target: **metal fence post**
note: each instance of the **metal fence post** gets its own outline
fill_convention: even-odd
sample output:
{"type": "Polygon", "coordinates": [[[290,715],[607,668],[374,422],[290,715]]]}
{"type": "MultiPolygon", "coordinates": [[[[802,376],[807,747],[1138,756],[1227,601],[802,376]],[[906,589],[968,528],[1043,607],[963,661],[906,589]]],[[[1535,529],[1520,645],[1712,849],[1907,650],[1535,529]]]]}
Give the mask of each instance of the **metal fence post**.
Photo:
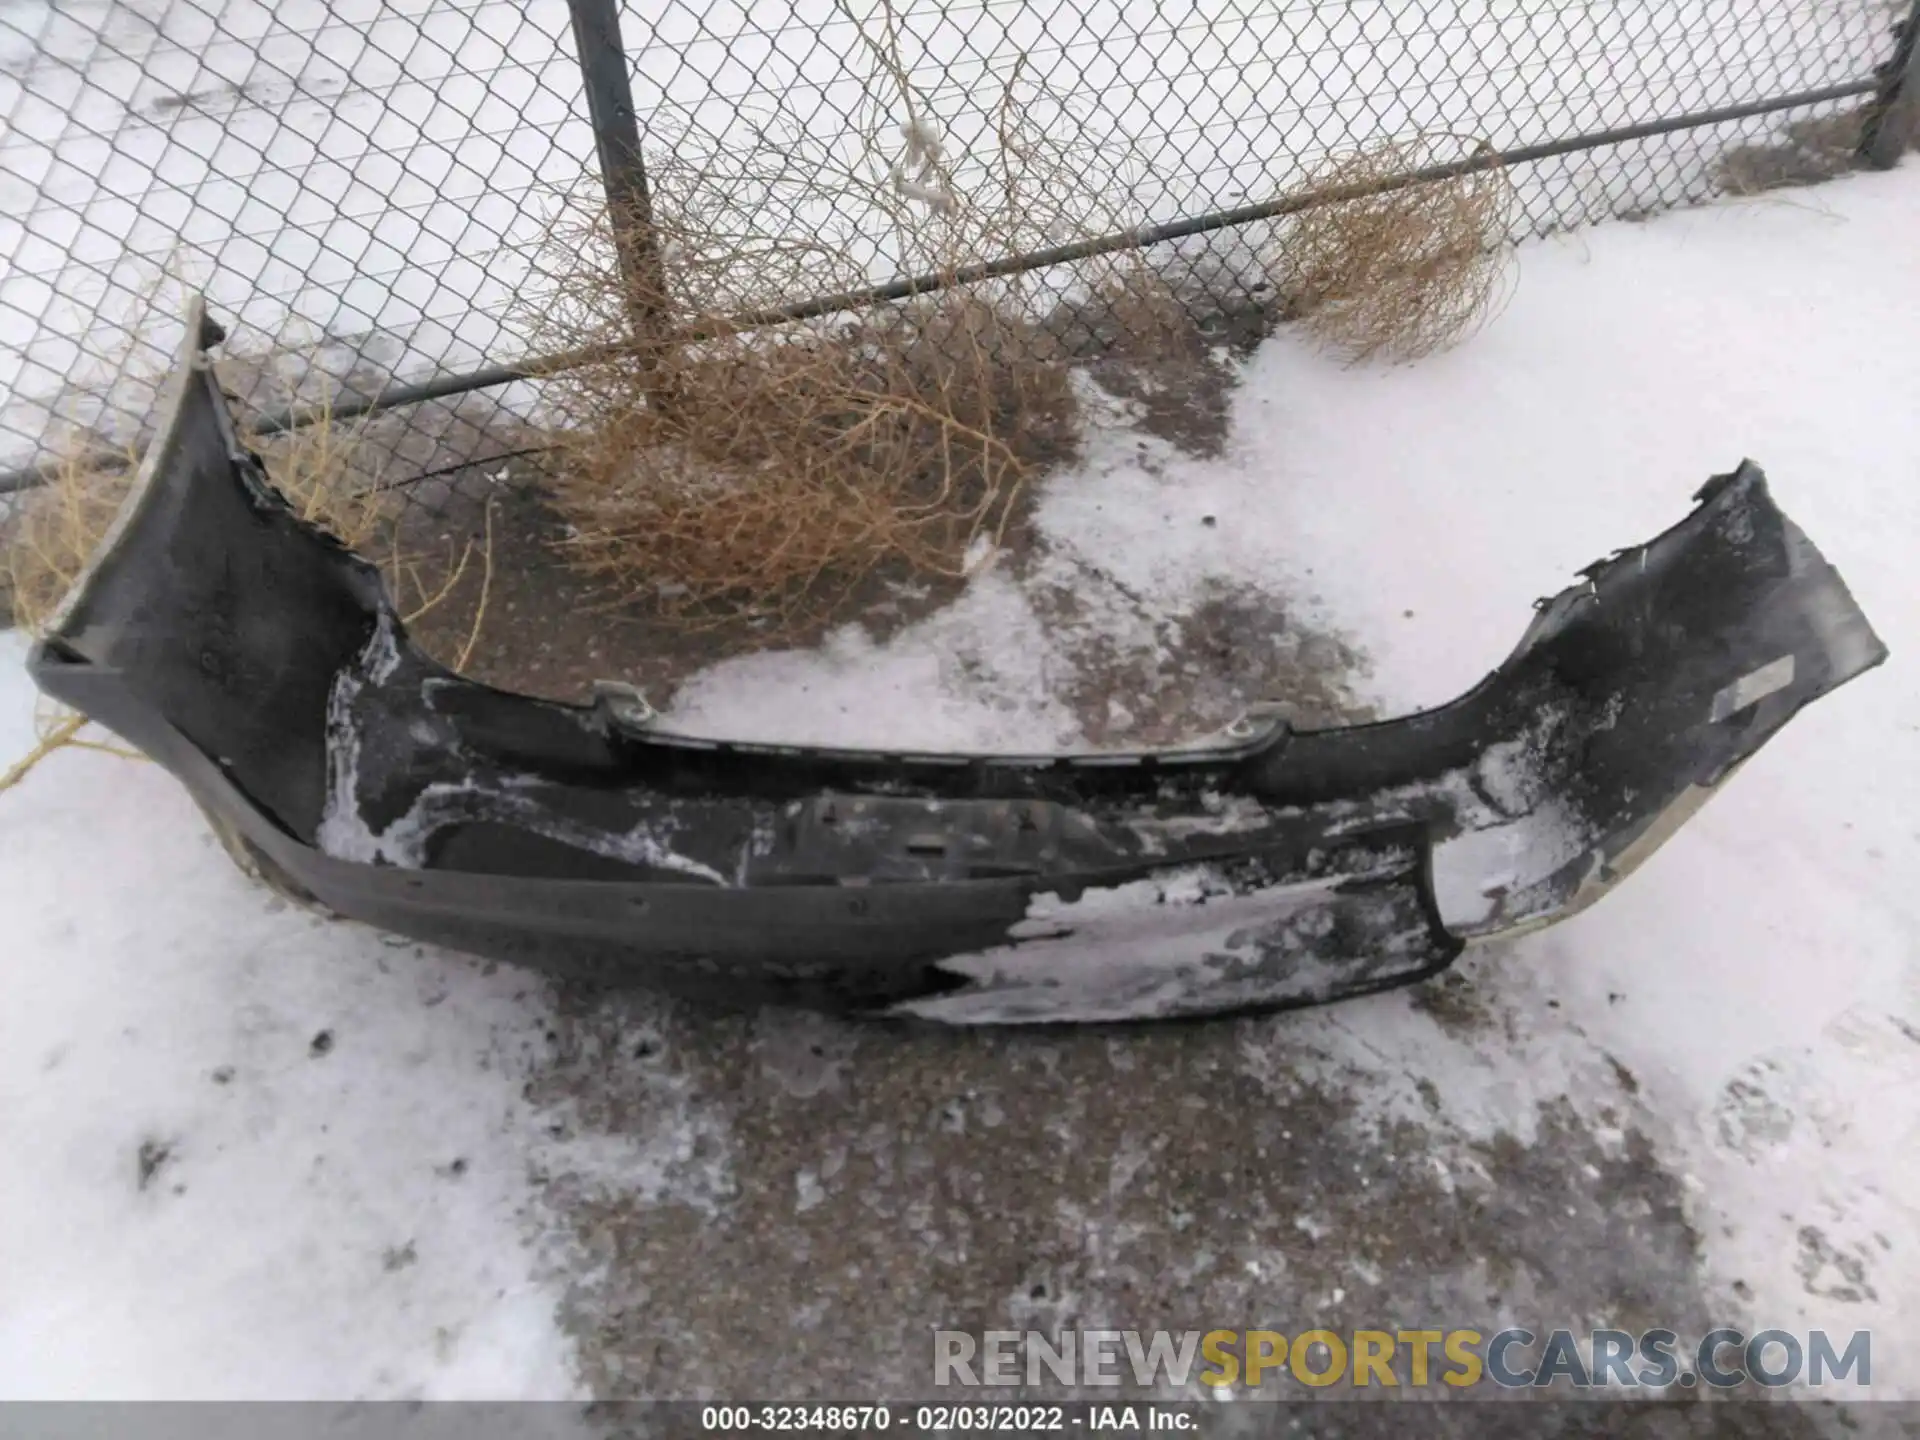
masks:
{"type": "Polygon", "coordinates": [[[1920,7],[1920,0],[1915,0],[1904,19],[1894,24],[1896,43],[1893,55],[1876,71],[1883,83],[1869,108],[1862,130],[1859,154],[1864,163],[1875,169],[1891,169],[1897,164],[1907,137],[1898,112],[1902,104],[1920,104],[1920,86],[1916,85],[1916,72],[1920,72],[1920,7]]]}
{"type": "Polygon", "coordinates": [[[621,273],[627,290],[630,323],[642,355],[650,358],[664,338],[664,272],[653,224],[652,207],[618,14],[619,0],[568,0],[570,14],[621,273]]]}

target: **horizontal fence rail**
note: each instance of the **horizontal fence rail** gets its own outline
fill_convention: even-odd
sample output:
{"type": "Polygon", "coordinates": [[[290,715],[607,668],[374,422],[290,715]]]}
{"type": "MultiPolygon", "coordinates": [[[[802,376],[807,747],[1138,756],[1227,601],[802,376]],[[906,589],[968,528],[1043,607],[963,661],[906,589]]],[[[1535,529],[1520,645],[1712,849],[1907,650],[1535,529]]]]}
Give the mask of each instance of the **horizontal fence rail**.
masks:
{"type": "Polygon", "coordinates": [[[1301,208],[1346,196],[1305,184],[1325,158],[1406,136],[1455,136],[1459,154],[1368,188],[1421,184],[1504,163],[1516,184],[1515,239],[1838,172],[1861,159],[1890,164],[1909,131],[1888,121],[1914,69],[1914,17],[1884,0],[869,0],[221,0],[115,0],[85,7],[16,0],[0,17],[0,495],[34,484],[70,455],[131,456],[171,350],[181,293],[203,289],[231,331],[226,375],[258,435],[381,415],[398,474],[431,475],[524,452],[541,417],[540,378],[584,357],[542,348],[574,216],[613,202],[641,222],[616,233],[635,343],[669,344],[655,302],[688,296],[733,327],[792,323],[939,291],[1072,267],[1112,252],[1150,247],[1215,287],[1253,281],[1233,258],[1301,208]]]}

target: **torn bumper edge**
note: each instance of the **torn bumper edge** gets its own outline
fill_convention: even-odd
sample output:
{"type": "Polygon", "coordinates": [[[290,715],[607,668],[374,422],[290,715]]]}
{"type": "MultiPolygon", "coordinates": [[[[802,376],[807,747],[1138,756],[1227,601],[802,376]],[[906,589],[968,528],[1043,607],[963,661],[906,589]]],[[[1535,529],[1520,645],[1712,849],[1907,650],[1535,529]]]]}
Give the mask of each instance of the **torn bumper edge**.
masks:
{"type": "Polygon", "coordinates": [[[120,733],[185,783],[236,857],[286,892],[398,933],[570,977],[653,985],[730,1002],[782,1001],[966,1023],[1141,1020],[1313,1004],[1411,982],[1444,969],[1467,941],[1552,923],[1604,894],[1800,708],[1887,656],[1834,569],[1775,504],[1753,464],[1709,481],[1689,516],[1658,537],[1599,562],[1539,609],[1517,648],[1488,678],[1448,706],[1378,723],[1316,731],[1252,716],[1211,744],[1156,752],[1002,756],[901,753],[739,743],[671,732],[625,686],[605,685],[590,706],[522,697],[454,675],[412,644],[373,567],[294,515],[238,440],[205,351],[221,337],[196,301],[154,438],[118,518],[28,661],[41,689],[120,733]]]}

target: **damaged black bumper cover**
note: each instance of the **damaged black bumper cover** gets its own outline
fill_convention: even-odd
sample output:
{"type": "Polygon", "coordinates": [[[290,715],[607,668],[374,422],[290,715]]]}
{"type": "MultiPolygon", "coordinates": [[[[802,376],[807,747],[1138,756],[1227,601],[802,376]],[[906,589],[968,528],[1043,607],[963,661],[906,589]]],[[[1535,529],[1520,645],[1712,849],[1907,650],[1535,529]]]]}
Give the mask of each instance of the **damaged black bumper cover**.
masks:
{"type": "Polygon", "coordinates": [[[1252,715],[1214,745],[1153,753],[1026,757],[898,754],[729,743],[664,731],[631,693],[610,685],[587,707],[544,702],[461,679],[412,646],[373,568],[294,516],[238,441],[201,347],[219,337],[196,310],[156,437],[119,519],[29,662],[41,689],[119,732],[187,785],[238,857],[283,889],[391,931],[566,975],[716,995],[978,1022],[1118,1020],[1312,1004],[1409,982],[1444,969],[1468,940],[1560,919],[1605,892],[1802,706],[1881,661],[1886,653],[1836,573],[1770,498],[1753,465],[1709,482],[1690,516],[1656,539],[1597,564],[1540,610],[1506,663],[1451,705],[1383,723],[1311,732],[1252,715]]]}

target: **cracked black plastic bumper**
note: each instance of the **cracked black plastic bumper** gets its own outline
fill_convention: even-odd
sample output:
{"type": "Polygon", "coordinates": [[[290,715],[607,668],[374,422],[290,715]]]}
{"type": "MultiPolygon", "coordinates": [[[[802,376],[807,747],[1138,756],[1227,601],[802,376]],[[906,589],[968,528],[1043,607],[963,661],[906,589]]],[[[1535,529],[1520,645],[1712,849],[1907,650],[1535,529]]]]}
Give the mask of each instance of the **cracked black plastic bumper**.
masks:
{"type": "Polygon", "coordinates": [[[1886,657],[1836,572],[1773,503],[1755,466],[1710,481],[1690,516],[1656,539],[1611,557],[1541,608],[1518,648],[1489,678],[1449,706],[1377,724],[1310,732],[1251,716],[1215,745],[1154,753],[1027,757],[893,754],[729,743],[664,731],[632,693],[611,685],[588,707],[509,695],[450,673],[412,646],[372,567],[295,518],[239,443],[199,344],[190,344],[121,517],[29,662],[40,688],[114,729],[179,776],[238,855],[286,890],[399,933],[560,973],[749,1000],[781,999],[958,1021],[1119,1020],[1310,1004],[1413,981],[1447,966],[1467,940],[1554,921],[1605,892],[1801,707],[1886,657]]]}

